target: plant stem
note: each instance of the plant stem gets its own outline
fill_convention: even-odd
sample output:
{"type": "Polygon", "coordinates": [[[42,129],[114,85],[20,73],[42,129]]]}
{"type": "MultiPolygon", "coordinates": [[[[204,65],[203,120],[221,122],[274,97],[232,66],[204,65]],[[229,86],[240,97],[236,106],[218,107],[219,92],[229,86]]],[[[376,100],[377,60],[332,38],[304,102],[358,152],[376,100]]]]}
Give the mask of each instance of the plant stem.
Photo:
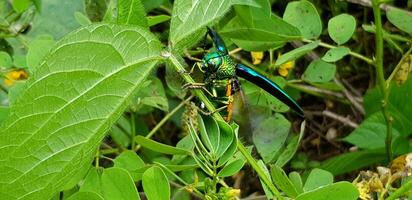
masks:
{"type": "Polygon", "coordinates": [[[245,147],[242,143],[242,142],[238,140],[238,145],[237,143],[238,149],[246,159],[259,176],[261,179],[275,196],[280,200],[284,199],[280,194],[280,193],[276,188],[271,181],[266,175],[264,171],[259,167],[255,159],[250,155],[245,147]]]}
{"type": "Polygon", "coordinates": [[[135,144],[136,128],[136,117],[134,112],[133,111],[130,113],[131,117],[130,119],[131,123],[131,142],[130,140],[131,145],[131,149],[132,151],[135,147],[136,142],[135,144]]]}
{"type": "Polygon", "coordinates": [[[375,21],[376,28],[375,41],[376,50],[375,55],[376,56],[375,65],[377,77],[377,81],[381,91],[382,97],[381,107],[383,115],[384,115],[387,127],[386,144],[386,150],[389,163],[392,159],[392,128],[393,118],[391,117],[387,107],[388,103],[388,92],[386,87],[385,80],[383,64],[383,33],[381,17],[381,12],[379,6],[379,0],[372,0],[372,4],[375,21]]]}
{"type": "MultiPolygon", "coordinates": [[[[149,139],[163,126],[165,122],[169,120],[170,116],[171,117],[181,108],[193,98],[193,96],[190,97],[183,101],[171,111],[164,117],[163,118],[149,133],[144,137],[148,139],[149,139]]],[[[134,151],[138,151],[141,147],[141,145],[137,145],[135,149],[134,147],[134,151]]],[[[133,140],[135,140],[135,137],[133,137],[133,140]]]]}
{"type": "Polygon", "coordinates": [[[389,196],[386,200],[394,200],[403,195],[408,191],[412,189],[412,178],[411,180],[410,178],[408,182],[404,184],[389,196]]]}
{"type": "MultiPolygon", "coordinates": [[[[263,171],[257,164],[257,163],[252,156],[246,149],[242,143],[238,140],[237,148],[247,160],[248,162],[257,173],[262,180],[268,187],[271,191],[278,199],[282,200],[284,199],[280,194],[280,193],[273,184],[263,171]]],[[[204,93],[200,90],[193,90],[194,94],[203,102],[205,106],[209,111],[213,113],[213,117],[218,120],[224,121],[223,117],[217,112],[214,112],[216,110],[214,106],[209,100],[204,93]]],[[[178,59],[173,55],[171,54],[166,53],[165,57],[168,57],[169,61],[172,63],[175,68],[177,72],[185,72],[185,69],[182,63],[180,63],[178,59]]],[[[185,83],[193,83],[195,82],[189,74],[185,73],[180,73],[181,77],[187,82],[185,83]]]]}
{"type": "MultiPolygon", "coordinates": [[[[371,59],[361,54],[351,51],[350,50],[349,55],[350,55],[364,61],[369,64],[372,65],[374,64],[374,61],[371,59]]],[[[320,46],[330,49],[336,48],[338,47],[327,43],[321,42],[320,41],[319,46],[320,46]]],[[[304,42],[310,43],[315,41],[307,39],[306,39],[302,39],[303,43],[304,42]]]]}

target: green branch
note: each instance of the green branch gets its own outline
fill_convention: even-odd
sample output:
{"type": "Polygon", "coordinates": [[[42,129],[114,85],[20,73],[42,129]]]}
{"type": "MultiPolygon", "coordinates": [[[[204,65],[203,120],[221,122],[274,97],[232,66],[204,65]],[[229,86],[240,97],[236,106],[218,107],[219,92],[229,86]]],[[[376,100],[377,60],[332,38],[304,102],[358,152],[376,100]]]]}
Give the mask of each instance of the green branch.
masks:
{"type": "MultiPolygon", "coordinates": [[[[373,63],[375,62],[371,59],[361,54],[351,51],[350,50],[349,55],[350,55],[361,60],[362,60],[367,63],[371,65],[375,64],[373,63]]],[[[327,43],[321,42],[320,41],[319,46],[330,49],[336,48],[338,47],[327,43]]],[[[303,42],[311,43],[315,41],[307,39],[302,39],[303,42]]]]}
{"type": "Polygon", "coordinates": [[[376,59],[375,61],[375,65],[377,77],[377,82],[380,88],[381,94],[382,94],[381,105],[382,112],[385,118],[386,123],[387,127],[386,144],[386,150],[389,162],[392,160],[392,127],[393,119],[390,115],[387,105],[389,104],[388,100],[388,96],[389,91],[387,89],[385,82],[385,78],[383,64],[383,58],[384,54],[383,49],[383,32],[381,16],[381,12],[379,6],[379,0],[372,0],[372,4],[376,28],[375,41],[376,50],[375,55],[376,59]]]}

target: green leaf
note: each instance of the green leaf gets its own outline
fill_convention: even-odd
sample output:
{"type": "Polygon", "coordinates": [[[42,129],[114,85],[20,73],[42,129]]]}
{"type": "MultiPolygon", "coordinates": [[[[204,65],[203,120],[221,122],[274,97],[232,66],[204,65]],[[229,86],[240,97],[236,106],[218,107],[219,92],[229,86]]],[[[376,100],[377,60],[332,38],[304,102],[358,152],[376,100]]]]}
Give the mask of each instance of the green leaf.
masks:
{"type": "Polygon", "coordinates": [[[11,104],[9,117],[2,126],[0,134],[0,181],[3,185],[0,189],[0,196],[4,196],[8,199],[37,197],[43,199],[50,199],[56,192],[61,190],[72,177],[87,168],[94,156],[95,152],[111,125],[120,117],[132,95],[140,86],[152,70],[159,59],[160,51],[160,42],[147,31],[137,27],[128,27],[113,25],[98,24],[82,28],[70,34],[59,42],[33,74],[23,87],[16,100],[11,104]],[[26,188],[22,183],[30,182],[31,188],[26,188]],[[51,164],[54,170],[49,172],[51,164]],[[43,173],[46,169],[47,175],[43,173]]]}
{"type": "Polygon", "coordinates": [[[155,16],[148,16],[147,19],[149,28],[150,27],[164,22],[169,21],[171,17],[167,15],[157,15],[155,16]]]}
{"type": "MultiPolygon", "coordinates": [[[[220,139],[220,129],[217,122],[214,118],[210,116],[206,116],[202,117],[199,115],[199,117],[203,118],[203,122],[205,127],[200,129],[201,131],[204,130],[203,134],[201,133],[203,143],[206,144],[210,142],[210,146],[206,145],[210,152],[216,156],[217,156],[217,152],[219,147],[220,139]]],[[[203,124],[200,121],[199,120],[199,125],[203,124]]]]}
{"type": "Polygon", "coordinates": [[[0,106],[0,123],[1,123],[8,117],[10,109],[8,108],[10,107],[4,106],[0,106]]]}
{"type": "Polygon", "coordinates": [[[36,38],[42,35],[52,35],[54,39],[60,39],[67,34],[80,26],[76,20],[74,14],[76,11],[80,12],[84,12],[84,1],[82,0],[63,1],[49,0],[42,0],[42,12],[36,15],[32,23],[32,27],[33,27],[27,35],[30,38],[36,38]]]}
{"type": "Polygon", "coordinates": [[[150,78],[150,82],[147,86],[142,88],[134,98],[134,102],[132,102],[131,109],[137,111],[139,111],[139,107],[141,110],[141,106],[144,105],[152,107],[157,108],[166,112],[170,111],[169,110],[169,107],[168,100],[166,96],[164,88],[162,83],[161,80],[155,77],[150,78]]]}
{"type": "Polygon", "coordinates": [[[95,193],[91,192],[78,192],[74,194],[68,198],[66,199],[69,200],[104,200],[103,197],[95,193]]]}
{"type": "Polygon", "coordinates": [[[314,190],[301,194],[295,199],[298,200],[331,200],[329,199],[338,200],[354,200],[358,199],[359,193],[356,187],[352,184],[348,182],[339,182],[314,190]]]}
{"type": "Polygon", "coordinates": [[[130,120],[123,115],[117,120],[117,121],[114,126],[112,126],[109,134],[116,144],[118,144],[126,148],[129,146],[131,141],[130,140],[131,135],[130,131],[131,129],[130,120]]]}
{"type": "Polygon", "coordinates": [[[303,188],[305,192],[310,191],[333,183],[333,176],[330,172],[320,169],[315,168],[315,169],[312,170],[307,178],[303,188]]]}
{"type": "Polygon", "coordinates": [[[76,11],[74,14],[76,20],[79,24],[83,26],[90,25],[92,23],[87,16],[80,12],[76,11]]]}
{"type": "Polygon", "coordinates": [[[235,134],[231,126],[228,124],[226,122],[217,120],[216,123],[217,121],[220,131],[219,140],[219,144],[218,148],[216,152],[217,153],[217,157],[220,158],[228,149],[234,140],[233,139],[235,135],[235,134]]]}
{"type": "Polygon", "coordinates": [[[138,170],[146,166],[143,160],[133,151],[128,150],[123,152],[118,156],[114,159],[114,167],[120,168],[124,169],[128,171],[132,177],[134,181],[140,180],[142,174],[140,173],[134,173],[138,170]]]}
{"type": "MultiPolygon", "coordinates": [[[[376,149],[385,147],[385,141],[387,130],[386,122],[381,112],[377,112],[363,121],[351,134],[344,138],[344,140],[360,148],[367,149],[376,149]]],[[[398,135],[399,137],[399,132],[393,127],[393,136],[394,140],[398,135]]]]}
{"type": "Polygon", "coordinates": [[[303,137],[304,133],[304,128],[306,123],[302,123],[300,133],[299,135],[295,135],[290,141],[286,147],[286,148],[280,155],[275,164],[280,167],[282,167],[288,163],[293,157],[298,149],[300,142],[303,137]]]}
{"type": "Polygon", "coordinates": [[[386,155],[383,149],[377,150],[365,150],[354,152],[346,153],[329,159],[321,163],[321,168],[330,172],[334,175],[339,175],[370,166],[384,161],[386,160],[386,155]]]}
{"type": "MultiPolygon", "coordinates": [[[[412,105],[409,100],[412,95],[412,80],[410,77],[404,84],[399,86],[394,82],[390,83],[390,87],[391,91],[389,95],[387,103],[388,109],[393,118],[393,126],[402,136],[406,136],[411,134],[410,130],[412,129],[412,118],[410,117],[412,112],[412,105]]],[[[375,87],[367,92],[364,98],[364,107],[366,112],[366,116],[371,116],[377,112],[381,112],[381,101],[382,97],[379,87],[375,87]]]]}
{"type": "Polygon", "coordinates": [[[231,144],[227,150],[225,152],[220,158],[218,163],[218,167],[222,166],[222,165],[226,164],[227,161],[231,158],[232,158],[235,153],[237,149],[237,137],[233,137],[232,143],[231,144]]]}
{"type": "Polygon", "coordinates": [[[290,173],[288,174],[290,175],[288,175],[291,182],[292,182],[298,193],[299,194],[303,193],[303,185],[301,177],[299,173],[294,171],[290,173]]]}
{"type": "Polygon", "coordinates": [[[271,176],[273,181],[279,189],[281,189],[284,193],[290,197],[291,197],[295,198],[298,194],[297,190],[294,185],[290,180],[286,174],[283,170],[283,169],[275,165],[271,165],[271,176]]]}
{"type": "Polygon", "coordinates": [[[245,160],[243,159],[237,159],[234,161],[230,162],[226,165],[224,167],[220,172],[219,170],[218,176],[221,177],[227,177],[231,176],[235,174],[241,170],[245,163],[245,160]]]}
{"type": "Polygon", "coordinates": [[[0,51],[0,67],[3,68],[8,68],[12,67],[13,62],[12,59],[8,53],[3,51],[0,51]]]}
{"type": "Polygon", "coordinates": [[[271,117],[265,120],[258,125],[256,130],[254,130],[253,135],[253,141],[259,153],[263,159],[265,163],[271,162],[276,155],[281,149],[285,143],[290,130],[291,126],[290,122],[280,114],[275,114],[275,117],[271,117]]]}
{"type": "Polygon", "coordinates": [[[236,4],[249,5],[255,5],[253,0],[228,0],[224,1],[218,0],[198,1],[176,0],[173,6],[172,18],[170,28],[170,35],[169,40],[172,47],[175,51],[181,51],[185,47],[189,47],[195,44],[204,34],[206,29],[202,29],[208,25],[210,26],[217,22],[219,18],[223,17],[229,10],[231,6],[236,4]]]}
{"type": "Polygon", "coordinates": [[[352,36],[355,31],[356,27],[356,20],[352,15],[346,14],[341,14],[337,16],[336,16],[329,20],[328,24],[328,28],[329,36],[339,45],[346,43],[352,36]]]}
{"type": "Polygon", "coordinates": [[[412,17],[411,13],[401,9],[393,8],[391,9],[389,9],[386,14],[389,21],[398,28],[403,31],[411,35],[412,35],[412,17]]]}
{"type": "Polygon", "coordinates": [[[29,45],[27,55],[27,63],[31,72],[35,71],[35,69],[39,66],[41,62],[50,50],[55,44],[55,42],[52,38],[48,37],[39,37],[32,41],[29,45]]]}
{"type": "Polygon", "coordinates": [[[28,9],[29,5],[30,7],[31,0],[13,0],[12,3],[13,8],[16,12],[21,13],[28,9]]]}
{"type": "Polygon", "coordinates": [[[286,53],[280,56],[276,61],[275,65],[277,66],[281,65],[290,61],[293,61],[308,53],[309,52],[318,47],[319,43],[319,41],[315,41],[315,42],[310,43],[293,50],[286,53]]]}
{"type": "Polygon", "coordinates": [[[126,170],[119,168],[109,168],[104,170],[101,178],[103,191],[105,200],[140,200],[140,198],[137,190],[131,176],[126,170]]]}
{"type": "Polygon", "coordinates": [[[142,0],[142,2],[145,8],[146,12],[148,12],[156,8],[161,6],[165,1],[166,0],[142,0]]]}
{"type": "Polygon", "coordinates": [[[223,29],[220,33],[224,36],[231,38],[234,43],[240,47],[248,51],[260,51],[277,48],[289,41],[295,40],[300,38],[300,33],[298,29],[287,23],[279,17],[271,13],[270,1],[264,0],[262,1],[258,1],[261,7],[241,6],[234,6],[237,14],[223,29]]]}
{"type": "Polygon", "coordinates": [[[307,68],[302,76],[302,79],[309,82],[316,82],[320,83],[327,82],[331,81],[334,77],[336,73],[336,65],[334,64],[328,63],[320,59],[311,62],[309,66],[307,68]]]}
{"type": "Polygon", "coordinates": [[[168,182],[167,178],[162,169],[156,166],[154,166],[145,171],[144,175],[143,173],[143,177],[142,182],[145,194],[146,195],[148,200],[169,200],[170,198],[170,186],[168,182]]]}
{"type": "Polygon", "coordinates": [[[146,12],[145,12],[143,4],[142,4],[141,0],[118,0],[118,10],[117,21],[119,24],[132,25],[138,25],[144,27],[148,27],[148,23],[146,17],[146,12]]]}
{"type": "Polygon", "coordinates": [[[328,62],[335,62],[342,59],[344,57],[350,53],[350,49],[346,47],[335,47],[337,48],[333,48],[329,50],[328,50],[322,58],[323,61],[328,62]]]}
{"type": "Polygon", "coordinates": [[[284,13],[283,18],[285,21],[291,24],[299,29],[303,37],[309,39],[315,38],[319,37],[322,31],[322,23],[319,15],[314,5],[308,1],[304,0],[299,1],[295,1],[288,3],[288,4],[284,13]]]}
{"type": "MultiPolygon", "coordinates": [[[[181,139],[176,145],[177,148],[185,149],[189,151],[192,151],[194,148],[194,144],[192,140],[190,135],[187,135],[181,139]]],[[[172,164],[178,164],[182,162],[187,156],[185,155],[173,155],[172,161],[171,159],[172,164]]]]}
{"type": "Polygon", "coordinates": [[[101,180],[101,175],[99,169],[92,167],[89,171],[87,175],[84,179],[82,184],[79,190],[79,192],[91,192],[101,195],[99,196],[103,196],[103,192],[101,180]]]}
{"type": "Polygon", "coordinates": [[[177,155],[191,155],[191,152],[185,149],[175,147],[160,143],[146,138],[142,136],[138,135],[135,139],[136,143],[140,144],[140,145],[153,151],[166,154],[177,155]]]}

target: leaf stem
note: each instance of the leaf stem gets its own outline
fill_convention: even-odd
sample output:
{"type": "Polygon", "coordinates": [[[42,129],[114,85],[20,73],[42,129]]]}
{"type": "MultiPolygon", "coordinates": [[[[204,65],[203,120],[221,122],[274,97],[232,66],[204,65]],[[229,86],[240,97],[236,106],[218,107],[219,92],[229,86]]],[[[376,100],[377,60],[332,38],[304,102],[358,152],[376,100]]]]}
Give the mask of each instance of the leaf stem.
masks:
{"type": "Polygon", "coordinates": [[[131,115],[130,119],[131,123],[131,137],[132,135],[131,139],[130,144],[131,142],[131,150],[135,149],[135,146],[136,142],[135,144],[136,128],[136,117],[134,112],[133,111],[129,114],[131,115]]]}
{"type": "MultiPolygon", "coordinates": [[[[246,149],[242,143],[238,140],[237,148],[247,160],[248,162],[257,173],[262,180],[268,187],[271,191],[278,199],[282,200],[284,199],[280,194],[280,193],[273,184],[263,171],[257,164],[257,163],[252,156],[246,149]]],[[[177,72],[179,72],[182,78],[188,83],[193,83],[195,82],[190,75],[186,73],[181,73],[186,71],[185,70],[184,65],[180,62],[179,61],[175,55],[167,53],[165,53],[165,55],[175,68],[177,72]]],[[[202,101],[207,109],[211,112],[213,112],[213,116],[215,119],[224,121],[223,117],[217,112],[214,112],[216,110],[214,106],[209,100],[204,93],[200,90],[193,90],[194,94],[202,101]]]]}
{"type": "Polygon", "coordinates": [[[372,5],[374,16],[376,28],[375,41],[376,50],[375,55],[376,56],[375,65],[377,77],[377,81],[382,95],[381,103],[381,107],[386,123],[387,127],[386,144],[386,151],[389,163],[392,159],[392,128],[393,118],[391,117],[387,107],[388,103],[388,96],[389,91],[387,91],[388,88],[386,87],[385,80],[383,64],[383,55],[384,57],[383,48],[383,33],[381,16],[381,12],[379,6],[379,0],[372,0],[372,5]]]}
{"type": "MultiPolygon", "coordinates": [[[[349,55],[350,55],[354,57],[364,61],[369,64],[372,65],[374,64],[374,61],[371,59],[361,54],[351,51],[350,50],[349,55]]],[[[330,49],[336,48],[338,47],[327,43],[321,42],[320,41],[319,46],[320,46],[330,49]]],[[[302,39],[303,43],[304,42],[310,43],[315,41],[307,39],[306,39],[302,39]]]]}

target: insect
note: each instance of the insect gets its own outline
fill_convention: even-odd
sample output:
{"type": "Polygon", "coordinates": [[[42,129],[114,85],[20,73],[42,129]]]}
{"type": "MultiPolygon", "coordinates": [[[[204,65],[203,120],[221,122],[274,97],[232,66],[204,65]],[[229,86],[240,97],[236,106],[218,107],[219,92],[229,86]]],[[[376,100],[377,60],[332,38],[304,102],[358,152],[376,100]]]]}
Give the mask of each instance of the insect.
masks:
{"type": "Polygon", "coordinates": [[[202,60],[197,64],[200,70],[204,73],[205,77],[204,83],[192,83],[184,86],[188,88],[199,88],[203,89],[211,96],[213,101],[223,105],[216,111],[226,111],[225,121],[231,121],[233,108],[233,95],[240,90],[240,85],[238,79],[239,76],[256,85],[264,90],[287,105],[301,117],[304,118],[304,113],[302,108],[286,93],[275,83],[266,77],[251,68],[239,63],[234,62],[230,56],[226,47],[223,41],[217,32],[208,27],[207,33],[212,39],[217,51],[208,53],[204,56],[202,60]]]}

